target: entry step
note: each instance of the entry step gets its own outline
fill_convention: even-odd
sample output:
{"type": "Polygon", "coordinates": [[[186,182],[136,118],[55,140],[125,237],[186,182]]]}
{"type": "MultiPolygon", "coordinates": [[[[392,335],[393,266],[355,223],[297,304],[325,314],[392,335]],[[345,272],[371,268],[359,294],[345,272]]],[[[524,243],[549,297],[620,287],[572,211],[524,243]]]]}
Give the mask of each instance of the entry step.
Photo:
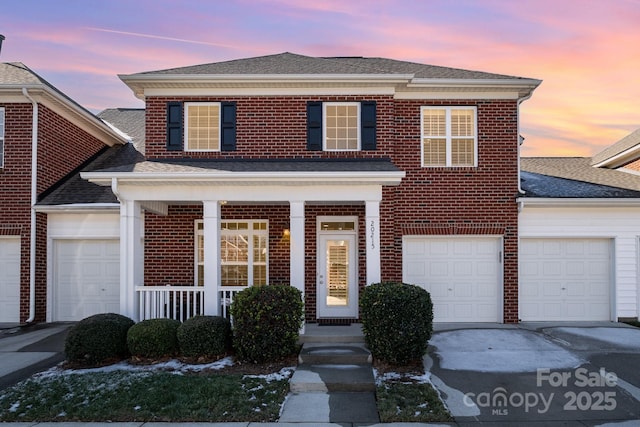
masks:
{"type": "Polygon", "coordinates": [[[334,343],[330,344],[324,343],[305,343],[299,355],[299,364],[318,365],[328,364],[349,365],[371,364],[372,360],[370,352],[360,343],[334,343]]]}

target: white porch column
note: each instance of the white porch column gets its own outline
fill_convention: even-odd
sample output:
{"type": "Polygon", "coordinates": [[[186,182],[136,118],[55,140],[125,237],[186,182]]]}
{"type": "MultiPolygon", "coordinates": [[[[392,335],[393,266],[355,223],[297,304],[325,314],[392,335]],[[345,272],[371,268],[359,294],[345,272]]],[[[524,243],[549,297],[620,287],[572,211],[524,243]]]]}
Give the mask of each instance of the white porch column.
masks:
{"type": "Polygon", "coordinates": [[[372,201],[365,201],[365,216],[366,220],[365,228],[366,250],[366,285],[380,282],[381,278],[380,251],[380,201],[376,200],[372,201]]]}
{"type": "Polygon", "coordinates": [[[139,297],[135,289],[136,286],[142,286],[144,283],[144,252],[142,238],[142,229],[143,225],[142,216],[142,210],[139,202],[132,200],[128,200],[120,202],[120,313],[131,318],[135,321],[140,321],[139,308],[139,297]]]}
{"type": "MultiPolygon", "coordinates": [[[[304,201],[290,201],[290,284],[300,290],[304,301],[305,289],[305,208],[304,201]]],[[[306,326],[303,324],[300,333],[303,334],[306,326]]]]}
{"type": "Polygon", "coordinates": [[[220,273],[220,235],[219,237],[221,210],[219,200],[203,201],[203,224],[204,246],[204,313],[207,315],[219,315],[219,293],[220,273]]]}

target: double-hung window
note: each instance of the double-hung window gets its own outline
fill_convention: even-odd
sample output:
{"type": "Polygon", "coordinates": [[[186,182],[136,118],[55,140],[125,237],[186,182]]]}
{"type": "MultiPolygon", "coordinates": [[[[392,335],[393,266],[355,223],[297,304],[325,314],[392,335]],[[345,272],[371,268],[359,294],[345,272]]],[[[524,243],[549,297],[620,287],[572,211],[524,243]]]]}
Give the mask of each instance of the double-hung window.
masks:
{"type": "Polygon", "coordinates": [[[220,103],[198,102],[188,102],[184,104],[185,108],[185,133],[184,137],[185,143],[185,151],[220,151],[221,128],[220,123],[220,103]]]}
{"type": "Polygon", "coordinates": [[[4,148],[5,144],[4,143],[5,139],[4,134],[5,136],[5,110],[4,108],[0,108],[0,168],[4,168],[4,152],[5,152],[4,148]]]}
{"type": "Polygon", "coordinates": [[[225,220],[221,222],[220,239],[220,260],[205,260],[204,247],[204,225],[202,221],[196,221],[196,256],[197,262],[196,283],[200,286],[204,285],[204,262],[220,262],[221,268],[221,286],[259,286],[268,284],[268,222],[264,220],[249,220],[231,221],[225,220]]]}
{"type": "Polygon", "coordinates": [[[334,103],[328,102],[323,104],[324,108],[324,151],[356,151],[360,150],[360,103],[334,103]]]}
{"type": "Polygon", "coordinates": [[[422,166],[429,167],[477,167],[477,116],[475,107],[421,107],[421,134],[422,156],[422,166]]]}
{"type": "Polygon", "coordinates": [[[310,101],[307,104],[307,149],[311,151],[326,151],[335,152],[376,150],[377,130],[376,120],[377,101],[345,102],[332,102],[310,101]]]}

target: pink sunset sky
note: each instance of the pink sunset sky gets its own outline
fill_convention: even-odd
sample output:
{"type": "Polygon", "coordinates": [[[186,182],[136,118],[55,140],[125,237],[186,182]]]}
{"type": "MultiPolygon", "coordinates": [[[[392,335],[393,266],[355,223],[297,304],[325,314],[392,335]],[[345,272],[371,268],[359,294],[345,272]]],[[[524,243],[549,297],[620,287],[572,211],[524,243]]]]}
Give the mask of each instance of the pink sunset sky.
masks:
{"type": "Polygon", "coordinates": [[[0,33],[6,37],[0,55],[0,62],[21,61],[93,113],[109,107],[143,107],[116,75],[286,52],[315,56],[375,56],[539,79],[544,81],[521,109],[521,132],[526,139],[522,153],[526,156],[590,156],[640,127],[640,0],[225,0],[24,0],[3,2],[0,12],[0,33]]]}

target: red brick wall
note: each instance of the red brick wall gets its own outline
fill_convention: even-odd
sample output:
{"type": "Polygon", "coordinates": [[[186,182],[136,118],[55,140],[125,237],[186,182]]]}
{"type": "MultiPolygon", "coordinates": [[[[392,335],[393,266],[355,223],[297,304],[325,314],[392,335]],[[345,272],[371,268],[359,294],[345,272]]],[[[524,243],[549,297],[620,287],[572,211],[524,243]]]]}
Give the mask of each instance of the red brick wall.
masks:
{"type": "MultiPolygon", "coordinates": [[[[145,286],[160,286],[168,284],[179,285],[192,285],[194,281],[194,255],[195,241],[194,222],[202,219],[202,206],[177,206],[171,205],[167,217],[149,213],[145,214],[145,286]]],[[[274,284],[289,284],[290,268],[288,242],[282,239],[282,233],[285,228],[289,228],[289,206],[254,206],[226,205],[221,208],[222,219],[254,220],[263,219],[269,220],[269,283],[274,284]]]]}
{"type": "Polygon", "coordinates": [[[261,97],[215,98],[208,97],[184,98],[148,97],[146,103],[146,141],[145,150],[147,158],[171,158],[180,157],[203,158],[221,158],[225,157],[242,158],[282,158],[303,157],[307,158],[354,157],[384,157],[390,155],[393,141],[393,97],[372,96],[370,97],[329,97],[318,98],[298,97],[261,97]],[[308,151],[306,147],[306,114],[307,102],[312,100],[331,101],[352,101],[373,100],[377,101],[378,135],[378,150],[344,153],[333,153],[317,151],[308,151]],[[237,150],[230,152],[203,153],[199,152],[166,151],[166,105],[167,101],[236,101],[237,105],[236,117],[237,150]]]}
{"type": "MultiPolygon", "coordinates": [[[[5,110],[5,159],[4,168],[0,169],[0,230],[12,230],[5,233],[19,234],[21,238],[21,297],[20,320],[25,321],[29,313],[29,266],[31,183],[32,106],[29,102],[18,104],[0,104],[5,110]]],[[[39,105],[38,126],[38,195],[103,148],[105,144],[43,105],[39,105]]],[[[46,218],[44,214],[37,214],[37,232],[38,252],[36,262],[36,321],[44,321],[46,314],[46,218]]]]}
{"type": "MultiPolygon", "coordinates": [[[[359,97],[251,97],[221,98],[203,97],[184,99],[179,98],[153,97],[147,99],[146,152],[149,158],[197,157],[206,158],[319,158],[351,157],[364,158],[389,157],[395,165],[407,173],[400,186],[384,188],[381,206],[381,252],[383,280],[402,280],[402,236],[408,234],[502,234],[504,239],[504,321],[518,322],[517,279],[517,206],[515,200],[517,193],[517,102],[513,100],[447,100],[439,101],[395,100],[389,96],[359,97]],[[237,150],[232,152],[202,153],[169,152],[165,151],[166,129],[166,101],[237,101],[237,150]],[[328,153],[306,150],[306,106],[308,100],[331,101],[377,100],[377,150],[345,153],[328,153]],[[420,107],[429,105],[461,105],[476,106],[478,115],[478,167],[434,168],[421,168],[420,151],[420,107]]],[[[316,207],[308,207],[306,279],[308,319],[315,319],[315,229],[316,207]]],[[[345,207],[325,208],[329,211],[343,212],[345,207]]],[[[361,251],[360,262],[364,264],[365,252],[361,251]]],[[[365,272],[363,265],[360,274],[365,272]]]]}

